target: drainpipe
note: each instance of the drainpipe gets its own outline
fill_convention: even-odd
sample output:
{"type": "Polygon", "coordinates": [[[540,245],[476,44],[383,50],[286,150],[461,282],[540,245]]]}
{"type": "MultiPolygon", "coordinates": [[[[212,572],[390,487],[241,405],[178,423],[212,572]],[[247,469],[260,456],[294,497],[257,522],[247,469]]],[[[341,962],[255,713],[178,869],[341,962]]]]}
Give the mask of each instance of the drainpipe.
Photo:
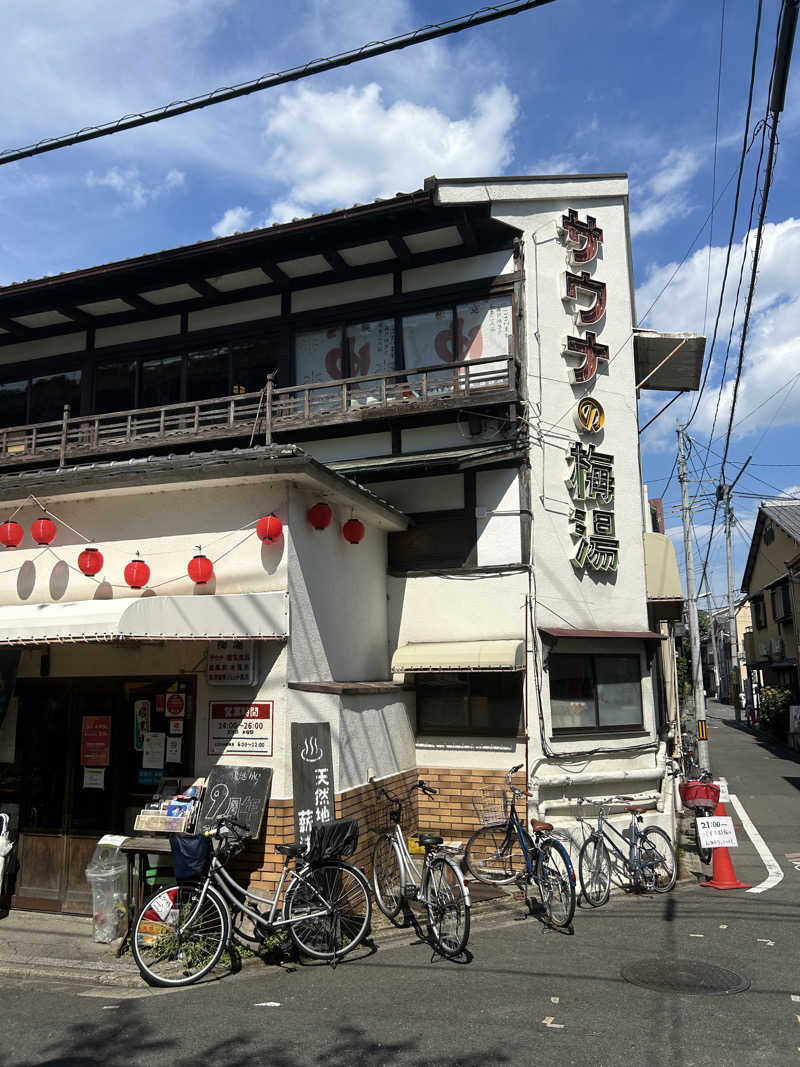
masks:
{"type": "MultiPolygon", "coordinates": [[[[588,785],[616,782],[625,783],[651,782],[656,779],[659,784],[664,780],[666,769],[666,744],[662,741],[659,745],[656,755],[656,767],[640,770],[616,770],[598,771],[593,773],[561,774],[542,778],[534,777],[529,787],[533,795],[533,801],[540,819],[549,808],[571,806],[577,795],[583,795],[583,788],[588,785]],[[575,792],[572,797],[565,796],[540,802],[539,791],[541,787],[551,787],[556,785],[577,786],[579,791],[575,792]]],[[[646,800],[658,800],[658,810],[663,812],[666,799],[661,791],[657,795],[654,791],[646,800]]]]}

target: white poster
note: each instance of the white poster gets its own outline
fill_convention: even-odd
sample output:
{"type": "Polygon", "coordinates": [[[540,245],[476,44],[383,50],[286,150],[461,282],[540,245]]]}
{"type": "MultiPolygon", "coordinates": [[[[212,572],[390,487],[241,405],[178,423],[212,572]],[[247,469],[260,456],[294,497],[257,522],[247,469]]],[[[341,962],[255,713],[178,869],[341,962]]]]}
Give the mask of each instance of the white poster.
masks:
{"type": "Polygon", "coordinates": [[[0,728],[0,763],[15,763],[15,756],[16,729],[18,710],[18,697],[12,697],[9,702],[6,716],[0,728]]]}
{"type": "Polygon", "coordinates": [[[395,368],[395,329],[394,318],[351,325],[347,331],[350,354],[350,373],[352,377],[392,372],[395,368]]]}
{"type": "Polygon", "coordinates": [[[732,818],[727,817],[696,818],[697,826],[701,848],[738,847],[737,841],[732,818]]]}
{"type": "Polygon", "coordinates": [[[106,767],[91,767],[85,766],[83,769],[84,773],[83,782],[83,789],[99,789],[101,790],[105,788],[104,778],[106,767]]]}
{"type": "Polygon", "coordinates": [[[166,739],[166,763],[177,763],[181,762],[181,756],[182,738],[179,736],[168,736],[166,739]]]}
{"type": "Polygon", "coordinates": [[[452,309],[441,309],[434,312],[403,316],[403,350],[405,367],[409,369],[453,362],[452,325],[452,309]]]}
{"type": "Polygon", "coordinates": [[[142,769],[163,769],[165,760],[165,744],[166,734],[163,732],[149,732],[144,734],[142,765],[142,769]]]}
{"type": "Polygon", "coordinates": [[[342,333],[340,326],[327,329],[298,333],[295,342],[296,378],[298,385],[334,381],[343,377],[342,333]]]}

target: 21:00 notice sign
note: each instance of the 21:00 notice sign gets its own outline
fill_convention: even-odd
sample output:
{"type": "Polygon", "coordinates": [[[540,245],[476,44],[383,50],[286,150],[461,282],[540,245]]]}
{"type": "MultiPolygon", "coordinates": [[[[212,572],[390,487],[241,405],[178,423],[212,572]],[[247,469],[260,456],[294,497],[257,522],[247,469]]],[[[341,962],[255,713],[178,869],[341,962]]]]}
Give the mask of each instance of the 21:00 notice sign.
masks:
{"type": "Polygon", "coordinates": [[[248,754],[252,755],[271,756],[273,739],[273,701],[252,703],[219,701],[209,703],[209,720],[208,753],[214,755],[248,754]]]}

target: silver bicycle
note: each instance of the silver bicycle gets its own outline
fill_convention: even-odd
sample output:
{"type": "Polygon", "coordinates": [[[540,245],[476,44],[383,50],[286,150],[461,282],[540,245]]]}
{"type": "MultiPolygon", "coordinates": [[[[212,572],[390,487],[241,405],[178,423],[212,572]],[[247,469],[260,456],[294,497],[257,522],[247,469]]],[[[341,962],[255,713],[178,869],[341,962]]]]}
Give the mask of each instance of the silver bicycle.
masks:
{"type": "MultiPolygon", "coordinates": [[[[582,845],[579,857],[579,876],[584,898],[593,908],[607,903],[610,895],[612,876],[611,851],[615,863],[627,873],[634,887],[663,893],[672,890],[678,873],[675,852],[666,832],[655,825],[641,830],[645,809],[631,805],[631,797],[612,797],[599,808],[596,824],[582,845]],[[611,804],[624,804],[631,817],[627,836],[619,831],[605,816],[611,804]]],[[[578,804],[595,804],[591,799],[579,798],[578,804]]],[[[578,817],[580,824],[588,821],[578,817]]]]}
{"type": "Polygon", "coordinates": [[[447,853],[441,836],[425,833],[414,834],[425,851],[421,871],[410,852],[401,827],[402,807],[417,789],[429,797],[437,794],[421,780],[411,786],[405,797],[394,796],[376,785],[379,794],[388,800],[388,819],[393,828],[380,832],[373,848],[373,885],[378,906],[383,914],[393,922],[406,910],[410,901],[416,901],[426,906],[429,935],[434,946],[442,956],[452,958],[462,953],[469,939],[471,902],[469,891],[457,862],[447,853]]]}
{"type": "Polygon", "coordinates": [[[256,943],[272,932],[287,928],[296,947],[307,956],[335,963],[362,942],[370,928],[371,906],[368,881],[359,869],[343,862],[335,839],[337,822],[313,825],[310,848],[304,854],[296,844],[275,846],[285,861],[274,898],[263,897],[242,888],[224,868],[229,859],[244,849],[249,829],[229,818],[220,818],[211,839],[211,859],[203,875],[157,891],[146,903],[133,925],[131,949],[144,981],[157,986],[184,986],[199,980],[217,964],[235,931],[238,936],[256,943]],[[251,934],[242,929],[243,919],[249,920],[251,934]],[[285,893],[280,918],[277,909],[285,886],[285,893]],[[296,869],[289,868],[290,860],[297,860],[296,869]]]}

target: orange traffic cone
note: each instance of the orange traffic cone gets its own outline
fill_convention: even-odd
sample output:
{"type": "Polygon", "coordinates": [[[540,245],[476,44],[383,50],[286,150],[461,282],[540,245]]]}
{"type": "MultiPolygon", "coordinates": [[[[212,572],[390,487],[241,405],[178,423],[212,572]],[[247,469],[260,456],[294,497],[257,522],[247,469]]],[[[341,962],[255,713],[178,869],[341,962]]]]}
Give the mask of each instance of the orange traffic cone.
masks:
{"type": "MultiPolygon", "coordinates": [[[[751,884],[742,882],[737,879],[727,847],[718,847],[713,849],[713,869],[712,880],[700,883],[703,887],[710,887],[721,890],[736,889],[746,889],[751,888],[751,884]]],[[[726,811],[723,803],[719,802],[714,812],[714,817],[726,817],[726,811]]]]}

